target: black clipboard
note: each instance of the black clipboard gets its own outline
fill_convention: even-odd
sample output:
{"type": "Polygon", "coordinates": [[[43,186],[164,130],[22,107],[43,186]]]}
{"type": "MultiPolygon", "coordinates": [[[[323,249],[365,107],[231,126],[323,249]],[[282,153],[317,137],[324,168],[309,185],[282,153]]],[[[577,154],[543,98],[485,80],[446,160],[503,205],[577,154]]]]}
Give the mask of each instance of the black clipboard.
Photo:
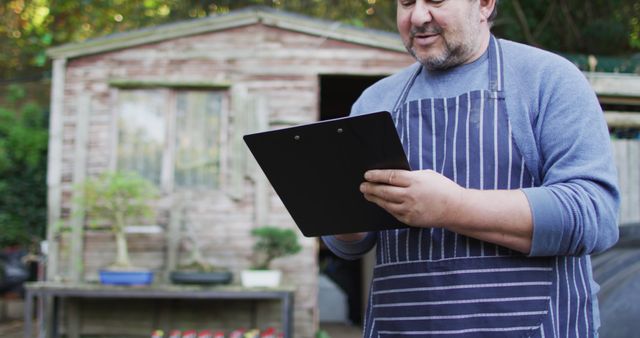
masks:
{"type": "Polygon", "coordinates": [[[306,237],[401,228],[406,226],[381,208],[365,199],[359,189],[366,171],[372,169],[411,169],[389,112],[378,112],[328,120],[281,129],[245,135],[243,139],[279,197],[301,231],[306,237]]]}

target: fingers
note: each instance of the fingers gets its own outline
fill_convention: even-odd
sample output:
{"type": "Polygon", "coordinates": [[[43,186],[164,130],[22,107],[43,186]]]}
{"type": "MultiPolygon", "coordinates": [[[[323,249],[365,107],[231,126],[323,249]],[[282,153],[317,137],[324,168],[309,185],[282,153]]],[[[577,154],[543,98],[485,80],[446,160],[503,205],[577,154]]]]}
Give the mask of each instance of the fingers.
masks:
{"type": "Polygon", "coordinates": [[[402,214],[404,210],[404,204],[390,200],[382,198],[378,196],[369,194],[364,194],[365,199],[371,202],[376,204],[380,207],[384,209],[388,212],[397,217],[398,214],[402,214]]]}
{"type": "Polygon", "coordinates": [[[411,172],[404,170],[370,170],[365,173],[365,180],[369,181],[369,182],[385,184],[393,186],[402,187],[408,187],[411,182],[409,174],[411,172]]]}
{"type": "Polygon", "coordinates": [[[405,198],[405,188],[384,184],[379,184],[367,182],[363,182],[360,187],[360,191],[364,194],[366,199],[372,201],[371,198],[375,198],[377,200],[382,200],[393,203],[402,203],[405,198]]]}

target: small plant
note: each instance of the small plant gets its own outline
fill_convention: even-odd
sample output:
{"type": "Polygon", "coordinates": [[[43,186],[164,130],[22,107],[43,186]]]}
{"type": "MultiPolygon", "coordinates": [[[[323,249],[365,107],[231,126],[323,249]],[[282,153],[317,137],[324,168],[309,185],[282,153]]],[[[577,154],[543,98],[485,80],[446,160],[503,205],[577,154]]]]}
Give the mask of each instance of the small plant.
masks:
{"type": "Polygon", "coordinates": [[[254,262],[253,269],[262,270],[268,269],[273,259],[284,256],[296,254],[301,250],[296,233],[291,229],[286,229],[270,226],[264,226],[253,229],[251,233],[257,240],[253,247],[254,255],[254,262]]]}
{"type": "Polygon", "coordinates": [[[195,232],[193,223],[189,222],[185,225],[185,238],[186,242],[185,244],[190,253],[190,255],[186,263],[179,265],[177,268],[182,271],[205,272],[212,272],[227,271],[227,270],[213,265],[206,261],[203,255],[199,239],[195,232]]]}
{"type": "Polygon", "coordinates": [[[331,338],[331,336],[324,330],[320,330],[316,332],[315,337],[316,338],[331,338]]]}
{"type": "Polygon", "coordinates": [[[132,221],[136,221],[153,216],[153,210],[148,202],[157,196],[156,188],[147,180],[134,173],[118,172],[107,172],[97,177],[86,180],[81,186],[83,193],[82,199],[78,201],[93,224],[108,223],[116,239],[117,253],[115,262],[109,268],[125,270],[132,268],[129,256],[125,230],[126,225],[130,225],[132,221]]]}

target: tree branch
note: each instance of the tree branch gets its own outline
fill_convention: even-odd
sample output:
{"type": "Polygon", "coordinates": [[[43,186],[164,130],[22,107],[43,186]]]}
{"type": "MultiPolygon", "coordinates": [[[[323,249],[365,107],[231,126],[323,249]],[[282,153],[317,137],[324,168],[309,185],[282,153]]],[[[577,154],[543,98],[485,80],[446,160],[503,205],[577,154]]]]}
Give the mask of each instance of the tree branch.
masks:
{"type": "MultiPolygon", "coordinates": [[[[565,17],[565,22],[568,29],[572,34],[575,39],[575,44],[580,48],[582,44],[581,34],[573,19],[569,6],[566,0],[560,0],[561,4],[561,9],[565,17]]],[[[572,46],[566,46],[569,47],[574,47],[572,46]]]]}
{"type": "Polygon", "coordinates": [[[512,2],[516,15],[519,24],[526,40],[528,44],[538,46],[537,42],[532,34],[526,18],[526,16],[519,1],[520,0],[513,0],[512,2]]]}
{"type": "Polygon", "coordinates": [[[541,21],[537,26],[536,29],[533,34],[534,38],[538,38],[542,32],[544,32],[547,26],[551,20],[556,10],[557,4],[556,0],[552,0],[549,7],[548,7],[546,12],[545,15],[541,21]]]}

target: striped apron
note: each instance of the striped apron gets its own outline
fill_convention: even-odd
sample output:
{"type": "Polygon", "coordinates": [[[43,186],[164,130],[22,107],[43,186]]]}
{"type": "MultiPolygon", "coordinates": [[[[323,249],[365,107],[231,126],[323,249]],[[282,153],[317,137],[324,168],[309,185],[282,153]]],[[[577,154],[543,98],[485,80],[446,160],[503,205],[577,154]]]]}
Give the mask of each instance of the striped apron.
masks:
{"type": "MultiPolygon", "coordinates": [[[[530,258],[506,248],[438,228],[411,228],[378,232],[376,260],[365,322],[364,337],[534,337],[582,337],[593,336],[588,268],[588,257],[557,257],[530,258]]],[[[498,40],[492,36],[489,48],[489,90],[475,90],[453,98],[430,98],[406,102],[407,96],[420,70],[407,82],[392,114],[412,170],[433,169],[464,187],[476,189],[515,189],[536,186],[536,180],[528,170],[513,138],[504,100],[501,51],[498,40]]]]}

